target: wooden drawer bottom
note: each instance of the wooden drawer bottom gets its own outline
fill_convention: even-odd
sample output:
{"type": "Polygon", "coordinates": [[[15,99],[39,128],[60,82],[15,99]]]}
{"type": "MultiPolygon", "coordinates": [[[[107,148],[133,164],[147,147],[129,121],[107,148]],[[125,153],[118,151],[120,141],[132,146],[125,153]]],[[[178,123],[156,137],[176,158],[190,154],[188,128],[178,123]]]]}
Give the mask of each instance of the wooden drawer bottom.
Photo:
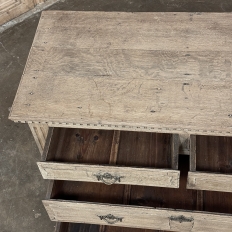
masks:
{"type": "MultiPolygon", "coordinates": [[[[97,224],[104,226],[111,225],[109,226],[139,228],[166,231],[221,231],[225,232],[230,231],[232,224],[232,193],[206,192],[194,190],[186,190],[186,185],[188,168],[187,164],[190,159],[186,156],[182,156],[180,160],[181,177],[180,178],[180,188],[176,189],[142,186],[116,185],[107,186],[101,183],[90,183],[70,181],[54,181],[50,196],[51,200],[43,201],[51,220],[62,222],[97,224]]],[[[75,227],[74,224],[63,224],[69,227],[75,227]]],[[[105,229],[100,231],[114,231],[105,229]]],[[[93,226],[93,228],[102,228],[98,227],[93,226]]],[[[82,231],[90,231],[88,230],[79,230],[82,231]]]]}

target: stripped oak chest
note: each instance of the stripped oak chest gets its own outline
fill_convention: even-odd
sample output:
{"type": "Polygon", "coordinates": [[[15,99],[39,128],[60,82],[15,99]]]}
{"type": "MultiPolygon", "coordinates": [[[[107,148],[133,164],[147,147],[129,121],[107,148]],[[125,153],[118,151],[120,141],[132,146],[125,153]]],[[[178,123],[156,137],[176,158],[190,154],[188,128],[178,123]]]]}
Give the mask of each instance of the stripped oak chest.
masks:
{"type": "Polygon", "coordinates": [[[76,12],[46,11],[42,13],[41,17],[22,78],[9,117],[16,122],[28,123],[42,154],[42,161],[38,163],[43,178],[51,180],[47,198],[43,202],[51,219],[58,222],[57,231],[70,231],[72,227],[79,231],[112,231],[122,227],[165,231],[230,231],[232,224],[232,129],[232,81],[231,77],[232,47],[232,13],[156,13],[76,12]]]}

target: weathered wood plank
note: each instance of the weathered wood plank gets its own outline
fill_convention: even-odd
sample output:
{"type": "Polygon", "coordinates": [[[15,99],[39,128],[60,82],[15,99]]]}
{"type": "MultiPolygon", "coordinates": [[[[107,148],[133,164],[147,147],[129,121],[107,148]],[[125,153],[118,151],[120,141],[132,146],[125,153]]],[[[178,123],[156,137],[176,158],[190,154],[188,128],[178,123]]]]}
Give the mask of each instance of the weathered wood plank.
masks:
{"type": "Polygon", "coordinates": [[[67,48],[62,47],[58,48],[51,45],[51,47],[40,46],[31,48],[31,54],[26,67],[26,73],[31,75],[48,74],[71,76],[86,77],[90,76],[95,78],[99,77],[112,78],[147,79],[159,79],[163,78],[172,80],[174,75],[175,80],[189,80],[189,79],[206,82],[209,77],[216,82],[218,78],[222,80],[229,80],[229,74],[230,70],[229,61],[231,61],[231,50],[225,51],[175,51],[153,50],[125,49],[121,48],[117,49],[97,48],[88,48],[84,49],[79,47],[67,48]],[[199,71],[200,67],[202,69],[200,74],[199,71]]]}
{"type": "Polygon", "coordinates": [[[225,175],[218,173],[214,173],[194,172],[189,172],[188,174],[187,189],[206,190],[213,191],[228,192],[232,192],[232,175],[225,175]]]}
{"type": "MultiPolygon", "coordinates": [[[[43,80],[38,80],[36,90],[33,81],[28,82],[29,86],[21,91],[17,104],[14,108],[22,115],[29,111],[30,116],[26,116],[26,121],[33,117],[35,120],[64,123],[65,128],[69,122],[74,127],[83,124],[87,127],[95,128],[98,126],[110,129],[115,125],[121,130],[126,126],[141,130],[148,128],[152,131],[161,130],[168,132],[172,130],[181,131],[185,130],[189,133],[197,132],[195,133],[207,133],[223,135],[223,134],[230,135],[230,126],[231,122],[230,113],[230,107],[231,103],[230,90],[232,84],[230,82],[224,83],[211,80],[207,83],[191,80],[186,81],[164,80],[124,79],[118,79],[102,77],[81,78],[77,77],[69,77],[67,81],[65,77],[57,75],[55,78],[49,74],[46,83],[47,89],[43,84],[43,80]],[[223,132],[220,125],[223,121],[226,126],[223,132]],[[79,119],[73,120],[73,112],[79,119]],[[65,92],[66,97],[62,97],[62,94],[55,94],[65,92]],[[44,92],[43,96],[37,97],[40,92],[44,92]],[[30,89],[34,89],[33,94],[30,94],[30,89]],[[45,111],[41,118],[40,114],[41,111],[45,111]],[[27,104],[22,105],[23,102],[27,102],[27,104]],[[220,97],[221,101],[217,101],[220,97]],[[215,120],[207,120],[211,118],[215,120]],[[206,114],[208,117],[206,121],[206,114]]],[[[19,116],[10,118],[15,120],[19,120],[19,116]]],[[[42,79],[46,77],[40,75],[37,79],[42,79]]],[[[28,74],[28,79],[32,76],[28,74]]]]}
{"type": "Polygon", "coordinates": [[[84,12],[47,12],[42,15],[22,80],[11,111],[10,118],[15,121],[26,121],[46,123],[50,126],[59,127],[82,127],[95,129],[100,128],[105,129],[161,132],[166,133],[176,133],[224,135],[228,136],[232,135],[231,79],[232,27],[230,23],[232,13],[203,13],[199,14],[181,13],[154,13],[84,12]]]}
{"type": "Polygon", "coordinates": [[[163,230],[170,231],[190,231],[194,232],[205,231],[203,232],[220,231],[227,232],[231,231],[232,221],[232,215],[204,213],[191,211],[182,211],[167,209],[159,209],[143,207],[138,207],[118,205],[102,204],[81,202],[54,200],[44,200],[43,203],[52,221],[77,222],[84,223],[97,224],[126,227],[163,230]],[[113,215],[109,220],[110,216],[106,217],[105,216],[109,215],[113,215]]]}
{"type": "Polygon", "coordinates": [[[34,45],[39,46],[50,47],[48,46],[71,48],[75,47],[86,48],[130,49],[154,50],[193,51],[203,51],[207,50],[214,51],[227,51],[231,50],[232,42],[232,38],[228,36],[231,32],[226,31],[232,29],[230,22],[232,14],[204,13],[178,13],[168,12],[164,13],[140,12],[131,13],[119,12],[67,12],[60,12],[50,11],[42,14],[39,29],[36,35],[34,45]]]}
{"type": "Polygon", "coordinates": [[[138,185],[155,186],[164,187],[179,188],[179,180],[180,172],[173,170],[155,169],[143,168],[121,167],[108,166],[92,165],[74,164],[70,164],[50,162],[37,162],[39,168],[44,179],[67,180],[77,181],[96,182],[102,182],[106,184],[125,184],[138,185]]]}
{"type": "Polygon", "coordinates": [[[44,124],[43,125],[39,124],[30,123],[28,124],[31,130],[33,136],[40,152],[42,156],[43,153],[43,150],[45,146],[46,139],[48,132],[48,125],[44,124]]]}
{"type": "Polygon", "coordinates": [[[49,149],[50,149],[52,138],[53,140],[53,136],[54,128],[52,127],[50,127],[47,134],[45,143],[42,154],[41,161],[46,161],[50,160],[49,154],[50,156],[52,155],[50,154],[49,153],[49,149]]]}
{"type": "Polygon", "coordinates": [[[197,142],[196,163],[196,170],[200,172],[208,172],[226,174],[232,174],[232,137],[220,136],[197,136],[197,142]]]}

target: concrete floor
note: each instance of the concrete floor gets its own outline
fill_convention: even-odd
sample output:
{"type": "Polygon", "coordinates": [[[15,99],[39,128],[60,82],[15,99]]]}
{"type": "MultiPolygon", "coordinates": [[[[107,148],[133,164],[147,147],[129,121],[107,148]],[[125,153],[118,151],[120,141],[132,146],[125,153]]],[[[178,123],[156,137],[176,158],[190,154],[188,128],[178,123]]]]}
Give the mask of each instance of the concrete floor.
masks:
{"type": "MultiPolygon", "coordinates": [[[[36,164],[40,159],[40,155],[29,129],[27,125],[14,123],[8,120],[9,109],[11,106],[19,83],[34,36],[39,19],[40,12],[21,23],[7,30],[0,35],[0,190],[0,232],[39,232],[44,231],[49,232],[54,230],[54,223],[50,221],[41,202],[45,195],[48,182],[42,179],[36,164]]],[[[199,1],[187,0],[93,0],[65,0],[54,5],[49,9],[56,10],[69,10],[116,11],[186,11],[190,12],[203,11],[221,12],[225,11],[232,12],[232,0],[203,0],[199,1]]]]}

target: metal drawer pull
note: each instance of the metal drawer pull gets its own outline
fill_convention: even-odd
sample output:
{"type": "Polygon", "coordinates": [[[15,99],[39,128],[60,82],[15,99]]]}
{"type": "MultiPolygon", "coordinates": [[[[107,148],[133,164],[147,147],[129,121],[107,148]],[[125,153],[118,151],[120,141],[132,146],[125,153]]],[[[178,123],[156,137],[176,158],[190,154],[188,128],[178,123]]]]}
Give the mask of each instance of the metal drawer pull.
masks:
{"type": "Polygon", "coordinates": [[[169,217],[169,224],[172,229],[172,225],[174,229],[174,226],[176,223],[180,225],[180,224],[184,223],[184,224],[189,226],[189,229],[192,229],[194,224],[194,218],[190,217],[189,218],[182,215],[179,216],[173,216],[169,217]]]}
{"type": "Polygon", "coordinates": [[[194,218],[192,217],[186,217],[182,215],[178,215],[180,216],[173,216],[169,217],[169,222],[170,230],[175,231],[192,231],[194,226],[194,218]]]}
{"type": "Polygon", "coordinates": [[[172,216],[168,218],[172,221],[175,221],[180,223],[185,222],[193,222],[194,220],[195,219],[191,217],[189,218],[186,217],[182,215],[180,216],[172,216]]]}
{"type": "Polygon", "coordinates": [[[103,220],[109,224],[114,224],[118,222],[122,222],[123,217],[117,217],[111,214],[106,215],[102,216],[96,215],[102,220],[103,220]]]}
{"type": "Polygon", "coordinates": [[[124,177],[120,176],[114,176],[109,173],[105,173],[103,174],[97,174],[93,175],[96,176],[98,181],[101,181],[107,185],[111,185],[117,182],[117,181],[119,182],[122,180],[120,179],[124,177]]]}

